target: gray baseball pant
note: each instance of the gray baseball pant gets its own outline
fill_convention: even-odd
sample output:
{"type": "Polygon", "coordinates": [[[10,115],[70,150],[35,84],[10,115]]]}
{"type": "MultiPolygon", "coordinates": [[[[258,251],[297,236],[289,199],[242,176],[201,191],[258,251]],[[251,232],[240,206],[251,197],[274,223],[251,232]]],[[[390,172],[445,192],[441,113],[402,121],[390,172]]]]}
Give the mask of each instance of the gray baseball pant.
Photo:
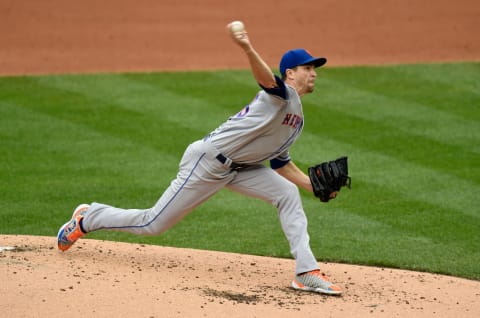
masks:
{"type": "Polygon", "coordinates": [[[166,231],[178,222],[194,209],[224,187],[245,195],[261,199],[270,203],[278,209],[281,226],[290,246],[290,251],[296,262],[296,274],[320,268],[310,248],[307,227],[307,220],[302,206],[301,199],[297,186],[281,176],[273,170],[262,165],[256,165],[238,171],[232,170],[220,162],[215,158],[219,153],[210,142],[201,140],[195,142],[188,146],[180,162],[177,176],[152,208],[148,209],[122,209],[99,203],[93,203],[85,215],[83,222],[83,229],[88,232],[104,229],[122,231],[142,235],[157,235],[166,231]]]}

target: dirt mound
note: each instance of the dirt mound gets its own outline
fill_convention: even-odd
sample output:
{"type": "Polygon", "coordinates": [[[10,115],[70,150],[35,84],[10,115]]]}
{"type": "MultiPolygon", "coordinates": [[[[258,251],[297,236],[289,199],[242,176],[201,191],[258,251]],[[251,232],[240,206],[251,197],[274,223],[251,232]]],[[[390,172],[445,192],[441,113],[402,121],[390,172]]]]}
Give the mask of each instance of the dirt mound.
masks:
{"type": "Polygon", "coordinates": [[[480,312],[480,282],[426,273],[339,264],[321,264],[323,270],[337,282],[345,291],[342,297],[328,296],[296,291],[289,287],[293,275],[294,261],[290,260],[188,249],[183,249],[82,239],[70,250],[64,253],[57,251],[55,237],[17,236],[0,235],[0,272],[2,276],[0,287],[0,312],[6,317],[88,317],[291,317],[299,316],[316,317],[321,313],[322,317],[477,317],[480,312]]]}

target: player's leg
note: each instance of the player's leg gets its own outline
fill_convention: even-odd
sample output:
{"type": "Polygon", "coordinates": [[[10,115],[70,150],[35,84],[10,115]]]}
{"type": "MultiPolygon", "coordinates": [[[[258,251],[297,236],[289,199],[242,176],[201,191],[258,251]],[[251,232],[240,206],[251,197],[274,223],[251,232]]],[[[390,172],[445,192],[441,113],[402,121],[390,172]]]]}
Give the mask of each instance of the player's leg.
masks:
{"type": "Polygon", "coordinates": [[[103,229],[123,231],[143,235],[157,235],[167,230],[183,218],[196,207],[202,203],[222,188],[235,176],[214,157],[215,153],[210,150],[203,142],[196,142],[188,147],[180,163],[177,176],[152,208],[148,209],[122,209],[99,203],[93,203],[85,215],[83,221],[83,228],[87,232],[103,229]]]}
{"type": "Polygon", "coordinates": [[[263,166],[259,166],[254,169],[241,170],[232,182],[227,185],[228,188],[239,193],[261,199],[272,204],[278,209],[281,226],[284,233],[290,245],[290,250],[292,255],[296,261],[296,274],[318,269],[318,264],[311,250],[309,243],[309,235],[307,231],[307,219],[304,212],[299,191],[296,185],[281,176],[271,169],[263,166]]]}
{"type": "Polygon", "coordinates": [[[241,171],[228,187],[243,194],[262,199],[272,204],[278,208],[281,225],[290,245],[291,252],[296,261],[296,273],[295,278],[292,282],[292,287],[302,290],[337,295],[342,292],[340,288],[331,282],[320,270],[317,262],[309,246],[309,236],[307,232],[307,220],[302,207],[300,195],[297,186],[279,175],[271,169],[264,167],[259,167],[258,169],[241,171]]]}

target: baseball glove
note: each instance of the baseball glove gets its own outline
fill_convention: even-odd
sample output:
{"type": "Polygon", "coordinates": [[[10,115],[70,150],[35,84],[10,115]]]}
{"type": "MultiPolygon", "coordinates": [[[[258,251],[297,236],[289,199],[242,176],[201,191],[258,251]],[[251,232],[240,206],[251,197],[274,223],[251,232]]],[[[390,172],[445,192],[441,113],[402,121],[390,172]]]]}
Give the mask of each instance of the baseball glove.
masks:
{"type": "Polygon", "coordinates": [[[341,157],[335,160],[322,163],[308,168],[308,173],[313,189],[314,195],[319,198],[323,202],[327,202],[335,197],[332,193],[340,191],[341,187],[346,186],[349,188],[351,187],[351,179],[348,175],[348,168],[347,157],[341,157]]]}

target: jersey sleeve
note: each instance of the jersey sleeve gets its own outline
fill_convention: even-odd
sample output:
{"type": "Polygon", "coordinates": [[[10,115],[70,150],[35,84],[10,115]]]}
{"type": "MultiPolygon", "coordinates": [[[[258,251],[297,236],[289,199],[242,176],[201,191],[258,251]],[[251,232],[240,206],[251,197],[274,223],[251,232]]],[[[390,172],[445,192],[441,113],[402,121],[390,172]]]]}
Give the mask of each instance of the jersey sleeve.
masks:
{"type": "Polygon", "coordinates": [[[287,151],[275,158],[270,160],[270,165],[272,169],[278,169],[286,165],[291,160],[288,149],[287,151]]]}
{"type": "Polygon", "coordinates": [[[282,79],[275,75],[275,79],[276,81],[277,87],[271,88],[266,88],[259,84],[262,89],[269,94],[272,95],[278,96],[286,100],[287,98],[287,90],[285,84],[282,79]]]}

